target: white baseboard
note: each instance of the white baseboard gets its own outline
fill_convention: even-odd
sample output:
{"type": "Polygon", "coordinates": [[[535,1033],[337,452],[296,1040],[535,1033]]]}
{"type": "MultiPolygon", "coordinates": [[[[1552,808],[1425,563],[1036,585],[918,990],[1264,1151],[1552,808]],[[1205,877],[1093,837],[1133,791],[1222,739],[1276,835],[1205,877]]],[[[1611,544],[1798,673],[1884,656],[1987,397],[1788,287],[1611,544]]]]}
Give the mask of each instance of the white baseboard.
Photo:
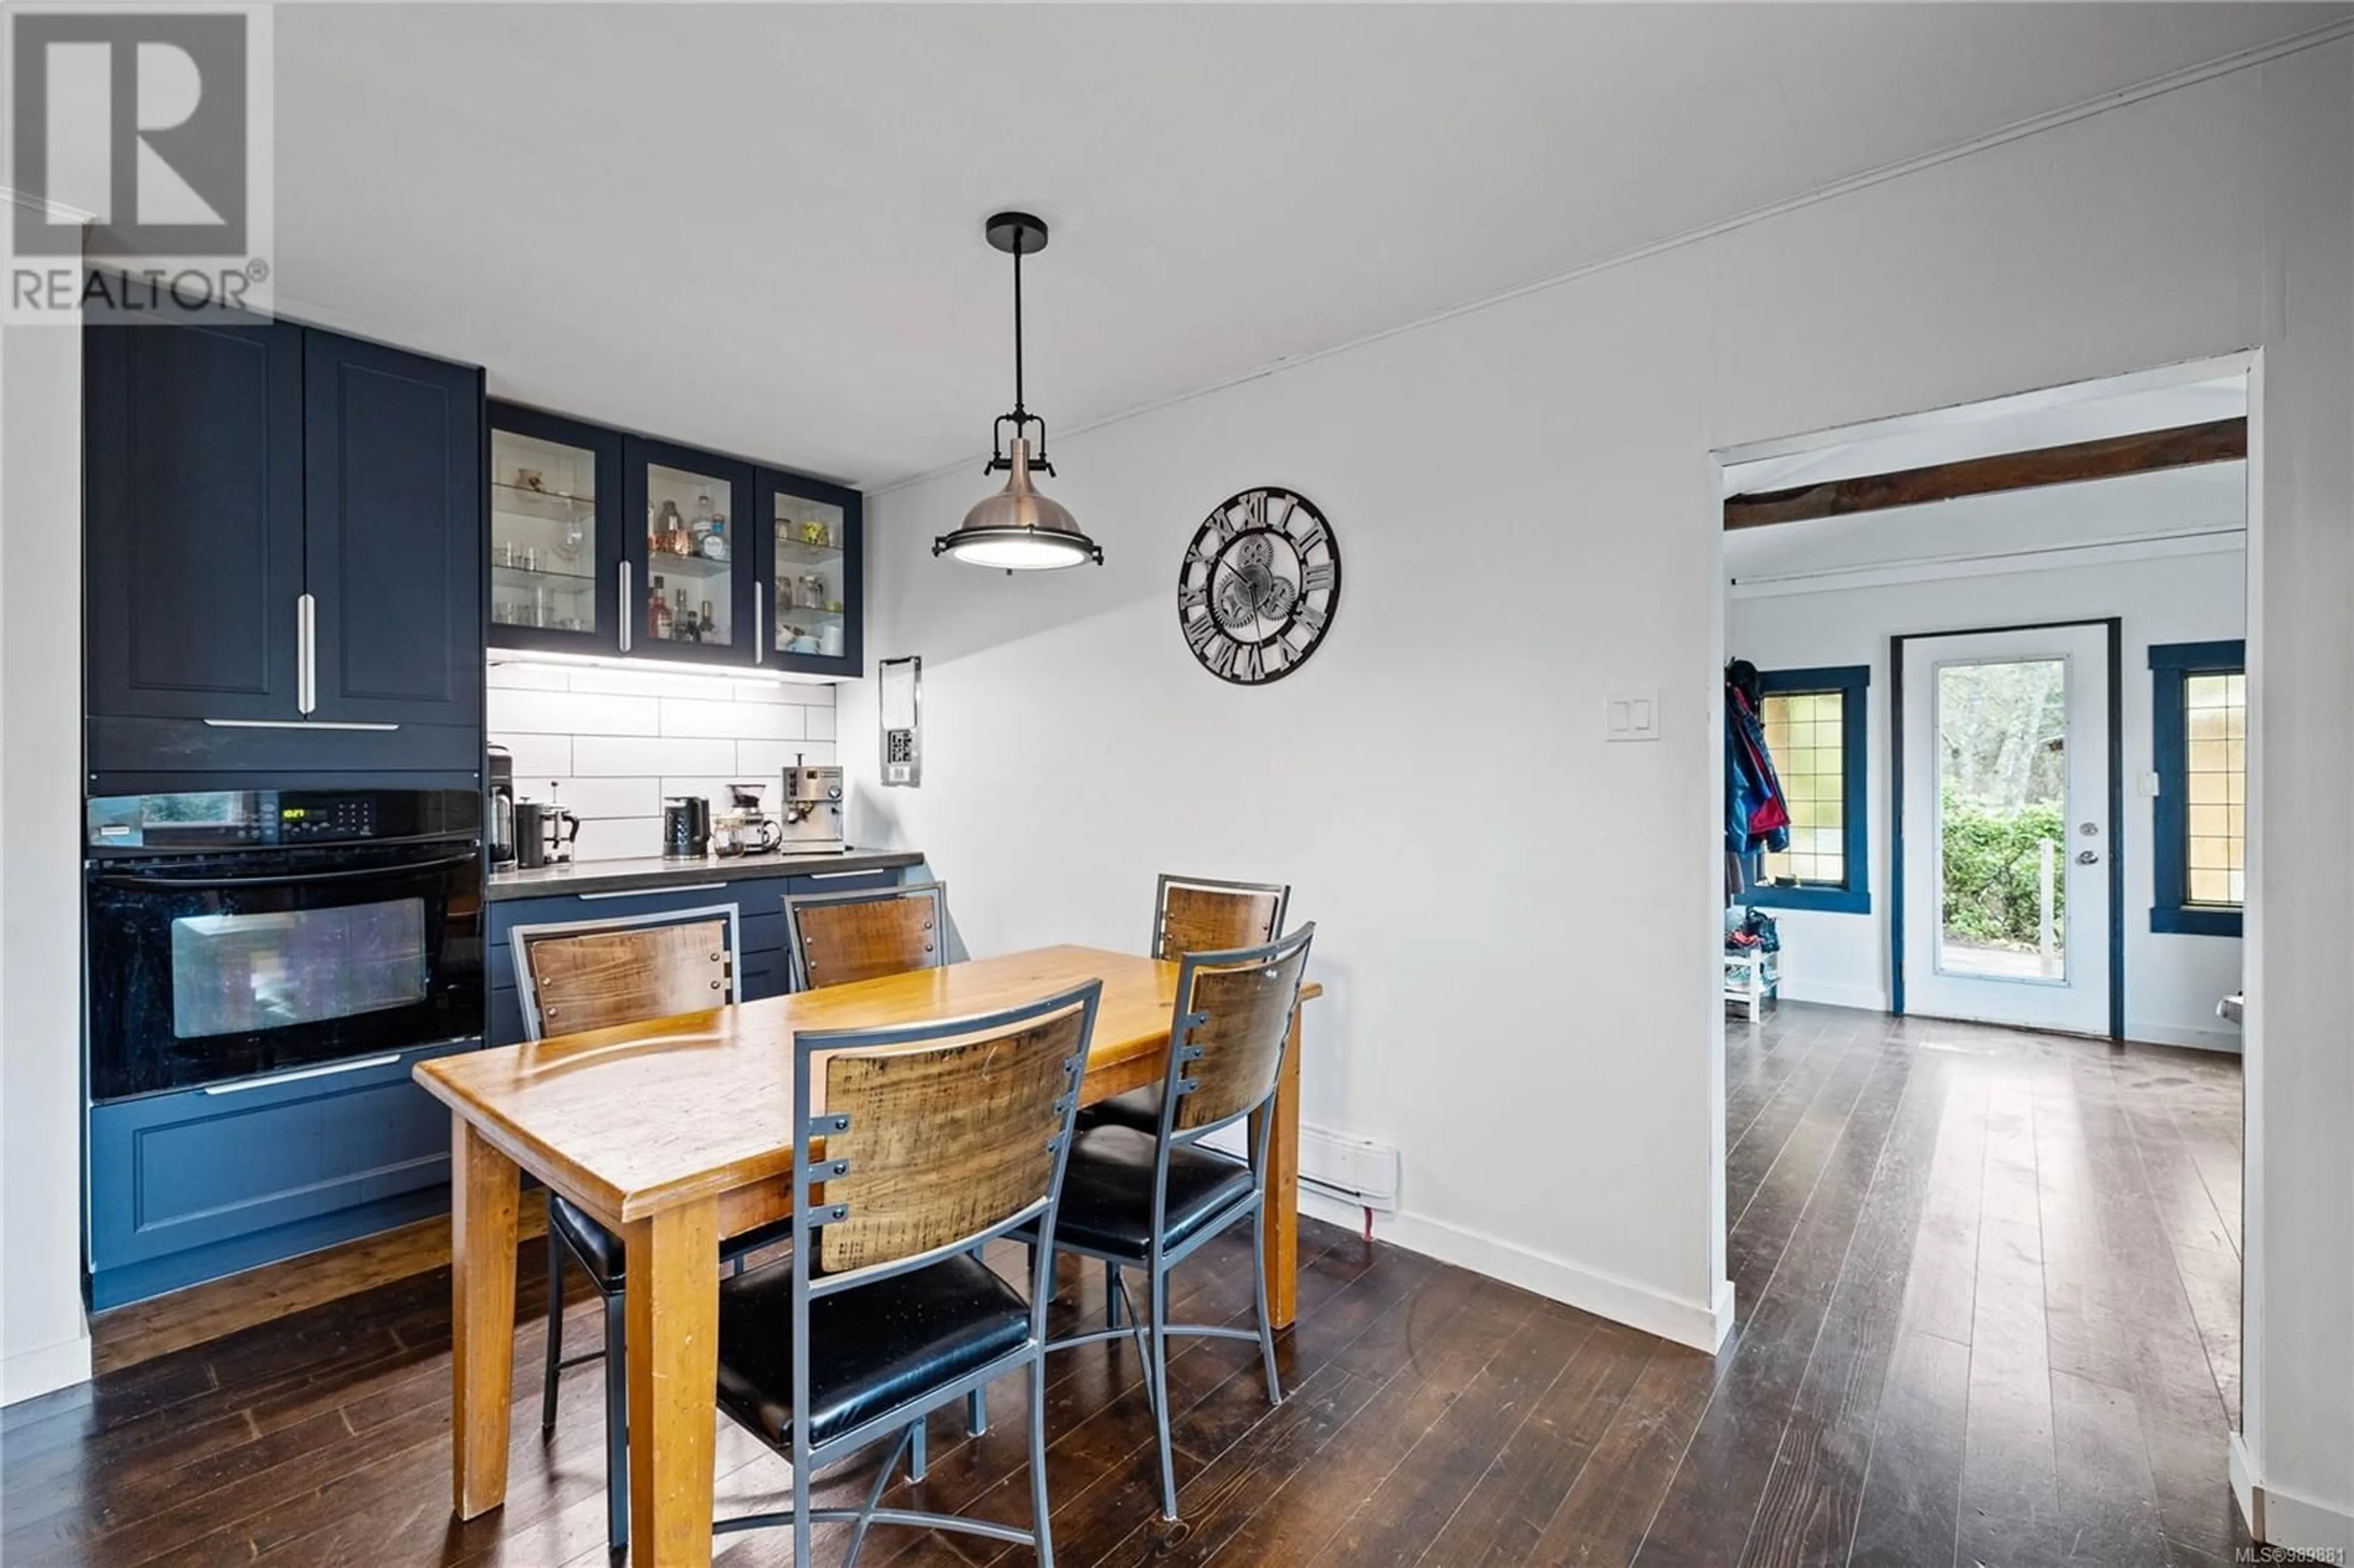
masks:
{"type": "MultiPolygon", "coordinates": [[[[1374,1234],[1380,1239],[1712,1354],[1722,1346],[1733,1327],[1734,1306],[1732,1282],[1719,1280],[1709,1303],[1682,1301],[1632,1283],[1533,1252],[1500,1239],[1412,1214],[1375,1215],[1374,1234]]],[[[1302,1214],[1362,1232],[1364,1210],[1302,1189],[1299,1202],[1302,1214]]]]}
{"type": "Polygon", "coordinates": [[[2127,1018],[2125,1036],[2128,1041],[2204,1050],[2240,1055],[2243,1052],[2243,1034],[2239,1028],[2221,1024],[2212,1027],[2184,1026],[2127,1018]]]}
{"type": "Polygon", "coordinates": [[[0,1405],[5,1405],[90,1380],[92,1373],[92,1341],[86,1333],[54,1344],[16,1353],[0,1361],[0,1405]]]}
{"type": "Polygon", "coordinates": [[[2252,1534],[2262,1543],[2296,1552],[2321,1561],[2344,1563],[2354,1559],[2354,1510],[2317,1501],[2264,1484],[2241,1433],[2234,1430],[2229,1439],[2229,1472],[2233,1495],[2252,1534]]]}

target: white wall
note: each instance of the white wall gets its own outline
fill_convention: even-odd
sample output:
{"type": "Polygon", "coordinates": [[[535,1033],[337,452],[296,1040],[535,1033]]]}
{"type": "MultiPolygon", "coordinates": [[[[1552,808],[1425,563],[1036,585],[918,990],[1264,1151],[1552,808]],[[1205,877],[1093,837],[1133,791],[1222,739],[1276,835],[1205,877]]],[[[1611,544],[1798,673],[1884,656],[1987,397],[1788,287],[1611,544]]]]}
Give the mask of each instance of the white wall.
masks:
{"type": "MultiPolygon", "coordinates": [[[[2345,39],[2135,103],[1055,442],[1064,499],[1110,552],[1104,568],[1007,579],[931,559],[928,546],[985,488],[970,466],[878,497],[871,514],[873,651],[927,657],[928,778],[921,790],[863,793],[854,832],[894,831],[950,880],[974,950],[1068,938],[1137,947],[1156,870],[1289,878],[1299,916],[1322,923],[1303,1091],[1310,1119],[1397,1140],[1405,1160],[1397,1238],[1703,1341],[1723,1276],[1721,1019],[1712,987],[1721,874],[1715,839],[1721,558],[1712,449],[2264,344],[2269,418],[2261,434],[2257,673],[2255,895],[2273,902],[2251,920],[2251,1255],[2274,1277],[2251,1298],[2248,1421],[2252,1462],[2269,1485],[2354,1520],[2354,1143],[2349,1021],[2338,994],[2354,916],[2354,826],[2344,808],[2354,707],[2354,44],[2345,39]],[[1333,518],[1346,562],[1345,594],[1329,644],[1302,673],[1262,692],[1227,688],[1193,667],[1175,629],[1174,566],[1198,518],[1229,492],[1269,482],[1302,489],[1333,518]],[[1658,744],[1605,746],[1599,711],[1606,691],[1657,685],[1666,722],[1658,744]]],[[[866,693],[844,690],[843,734],[872,734],[866,693]]]]}
{"type": "Polygon", "coordinates": [[[617,669],[548,662],[509,661],[490,666],[487,717],[489,739],[512,752],[518,799],[557,801],[582,818],[575,859],[589,860],[660,854],[663,798],[693,794],[724,806],[730,782],[764,782],[771,808],[780,800],[780,770],[795,765],[827,766],[834,762],[834,687],[692,672],[617,669]]]}
{"type": "Polygon", "coordinates": [[[70,568],[81,508],[80,332],[70,323],[0,327],[0,1404],[88,1378],[91,1353],[80,1298],[80,575],[70,568]]]}
{"type": "MultiPolygon", "coordinates": [[[[2048,620],[2119,617],[2122,622],[2125,897],[2126,1032],[2131,1040],[2239,1051],[2241,1032],[2214,1016],[2217,1000],[2240,987],[2241,939],[2150,931],[2155,844],[2152,800],[2136,787],[2152,765],[2152,679],[2146,656],[2150,644],[2239,638],[2244,634],[2244,556],[2237,536],[2196,540],[2197,554],[2157,554],[2065,567],[2029,566],[2027,570],[1761,596],[1736,588],[1729,607],[1728,653],[1768,669],[1862,664],[1872,669],[1867,732],[1870,913],[1861,915],[1780,908],[1785,996],[1872,1010],[1888,1006],[1893,870],[1890,862],[1891,636],[2048,620]]],[[[1973,534],[1980,504],[1959,503],[1935,509],[1959,534],[1973,534]]]]}

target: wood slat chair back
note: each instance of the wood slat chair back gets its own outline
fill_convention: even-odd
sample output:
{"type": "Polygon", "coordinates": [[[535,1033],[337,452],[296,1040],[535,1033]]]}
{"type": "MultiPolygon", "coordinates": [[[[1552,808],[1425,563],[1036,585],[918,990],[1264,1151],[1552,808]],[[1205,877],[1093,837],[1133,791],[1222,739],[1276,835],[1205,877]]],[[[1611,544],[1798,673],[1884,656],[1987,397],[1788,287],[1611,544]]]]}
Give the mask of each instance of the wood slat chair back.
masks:
{"type": "Polygon", "coordinates": [[[1172,1068],[1194,1086],[1179,1098],[1172,1125],[1180,1132],[1211,1128],[1258,1107],[1274,1094],[1315,926],[1311,923],[1291,937],[1226,962],[1216,961],[1226,955],[1197,955],[1185,959],[1180,999],[1182,1013],[1195,1020],[1184,1041],[1199,1056],[1172,1068]]]}
{"type": "Polygon", "coordinates": [[[986,1232],[1052,1195],[1059,1150],[1087,1049],[1092,1006],[1074,1004],[1062,1012],[1003,1032],[933,1046],[835,1053],[824,1060],[824,1117],[848,1116],[848,1128],[825,1135],[823,1164],[847,1160],[846,1174],[826,1176],[821,1200],[847,1207],[847,1217],[826,1224],[819,1240],[822,1266],[829,1274],[897,1262],[986,1232]]]}
{"type": "Polygon", "coordinates": [[[526,1037],[533,1039],[711,1010],[736,1001],[737,906],[730,905],[652,916],[514,927],[511,938],[526,1037]]]}
{"type": "Polygon", "coordinates": [[[1181,877],[1163,874],[1158,881],[1152,946],[1153,956],[1164,961],[1176,961],[1189,952],[1225,951],[1260,946],[1273,941],[1280,935],[1289,894],[1288,885],[1257,884],[1181,877]]]}
{"type": "Polygon", "coordinates": [[[934,881],[880,890],[789,895],[783,899],[791,988],[798,991],[939,966],[947,961],[945,883],[934,881]]]}

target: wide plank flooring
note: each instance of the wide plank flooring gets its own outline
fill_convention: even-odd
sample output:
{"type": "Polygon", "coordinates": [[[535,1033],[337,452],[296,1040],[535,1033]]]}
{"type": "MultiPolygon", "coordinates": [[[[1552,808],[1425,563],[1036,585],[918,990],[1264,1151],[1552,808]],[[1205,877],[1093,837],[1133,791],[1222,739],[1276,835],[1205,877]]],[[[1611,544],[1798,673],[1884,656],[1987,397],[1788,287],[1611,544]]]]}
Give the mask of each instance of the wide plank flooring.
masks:
{"type": "MultiPolygon", "coordinates": [[[[1047,1416],[1057,1559],[1066,1564],[1479,1568],[1499,1564],[1887,1565],[1896,1568],[2228,1563],[2242,1543],[2224,1478],[2224,1445],[2237,1399],[2240,1081],[2232,1059],[1792,1005],[1758,1024],[1727,1023],[1728,1256],[1741,1307],[1734,1340],[1713,1359],[1340,1229],[1303,1224],[1299,1326],[1280,1342],[1288,1401],[1270,1410],[1248,1344],[1200,1340],[1172,1361],[1182,1524],[1158,1521],[1150,1425],[1131,1351],[1106,1346],[1055,1357],[1047,1416]]],[[[156,1356],[0,1416],[0,1561],[14,1564],[491,1564],[585,1568],[606,1560],[599,1372],[567,1373],[555,1436],[537,1432],[546,1281],[535,1243],[521,1257],[512,1483],[504,1510],[462,1526],[449,1516],[449,1285],[446,1266],[156,1356]]],[[[994,1391],[990,1433],[970,1440],[960,1414],[935,1418],[930,1477],[901,1496],[1019,1523],[1027,1516],[1024,1414],[1018,1379],[994,1391]]],[[[1180,1272],[1177,1317],[1248,1320],[1247,1245],[1237,1237],[1180,1272]]],[[[720,1425],[721,1510],[775,1506],[787,1469],[745,1434],[720,1425]]],[[[1030,1561],[982,1540],[880,1531],[861,1561],[927,1568],[1030,1561]]],[[[729,1536],[717,1560],[737,1568],[789,1562],[787,1535],[729,1536]]],[[[1099,1317],[1100,1276],[1066,1263],[1061,1313],[1099,1317]]],[[[572,1348],[592,1343],[600,1321],[584,1298],[567,1321],[572,1348]]],[[[854,1467],[822,1489],[844,1497],[865,1481],[854,1467]]],[[[838,1562],[843,1538],[821,1531],[820,1562],[838,1562]]]]}

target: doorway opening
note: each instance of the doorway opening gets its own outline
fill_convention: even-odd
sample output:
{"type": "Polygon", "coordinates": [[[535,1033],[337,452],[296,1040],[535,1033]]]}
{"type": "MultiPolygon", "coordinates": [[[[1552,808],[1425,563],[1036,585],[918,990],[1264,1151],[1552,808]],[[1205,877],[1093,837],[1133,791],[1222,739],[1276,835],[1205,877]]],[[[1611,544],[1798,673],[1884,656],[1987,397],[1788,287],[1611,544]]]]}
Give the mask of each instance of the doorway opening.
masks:
{"type": "MultiPolygon", "coordinates": [[[[2245,1537],[2227,1500],[2228,1443],[2239,1422],[2244,1115],[2239,1035],[2250,773],[2247,562],[2249,363],[2235,360],[2051,390],[1724,451],[1727,853],[1724,965],[1727,1263],[1737,1310],[1727,1355],[1803,1360],[1770,1372],[1797,1388],[1837,1375],[1867,1451],[1846,1526],[1892,1561],[2229,1558],[2245,1537]],[[1742,773],[1753,747],[1769,789],[1742,773]]],[[[1783,1441],[1807,1439],[1802,1409],[1783,1441]]]]}

